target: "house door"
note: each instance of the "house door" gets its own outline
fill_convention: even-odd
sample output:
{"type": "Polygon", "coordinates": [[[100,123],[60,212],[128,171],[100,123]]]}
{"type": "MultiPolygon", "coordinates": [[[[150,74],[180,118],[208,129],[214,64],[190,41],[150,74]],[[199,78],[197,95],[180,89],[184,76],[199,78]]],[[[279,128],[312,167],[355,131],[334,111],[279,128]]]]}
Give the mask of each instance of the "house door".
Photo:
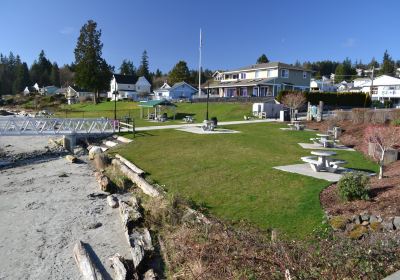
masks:
{"type": "Polygon", "coordinates": [[[257,87],[253,87],[253,96],[258,96],[258,88],[257,87]]]}

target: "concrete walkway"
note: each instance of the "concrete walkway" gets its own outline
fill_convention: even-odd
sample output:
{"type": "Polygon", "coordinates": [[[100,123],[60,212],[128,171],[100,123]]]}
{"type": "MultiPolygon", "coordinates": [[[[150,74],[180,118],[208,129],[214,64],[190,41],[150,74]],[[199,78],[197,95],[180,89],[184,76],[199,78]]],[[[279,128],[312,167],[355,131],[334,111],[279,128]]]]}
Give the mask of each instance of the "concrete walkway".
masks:
{"type": "MultiPolygon", "coordinates": [[[[154,126],[136,127],[135,130],[138,131],[158,130],[165,129],[183,129],[189,127],[203,126],[203,123],[192,123],[190,124],[180,124],[172,125],[154,126]]],[[[218,126],[231,125],[249,124],[260,123],[276,122],[278,120],[272,119],[261,119],[263,120],[258,120],[238,121],[234,121],[218,122],[218,126]]]]}
{"type": "Polygon", "coordinates": [[[312,170],[308,163],[303,163],[305,164],[298,164],[283,166],[278,166],[273,168],[276,169],[287,172],[294,173],[311,177],[319,179],[322,179],[331,182],[337,182],[343,175],[339,173],[342,173],[347,171],[347,169],[341,168],[340,168],[338,173],[333,173],[321,171],[322,172],[316,172],[312,170]]]}
{"type": "Polygon", "coordinates": [[[315,150],[313,149],[326,150],[334,150],[351,151],[355,151],[355,149],[347,147],[347,146],[337,144],[335,147],[323,147],[322,145],[313,143],[298,143],[302,148],[306,149],[310,149],[315,150]]]}

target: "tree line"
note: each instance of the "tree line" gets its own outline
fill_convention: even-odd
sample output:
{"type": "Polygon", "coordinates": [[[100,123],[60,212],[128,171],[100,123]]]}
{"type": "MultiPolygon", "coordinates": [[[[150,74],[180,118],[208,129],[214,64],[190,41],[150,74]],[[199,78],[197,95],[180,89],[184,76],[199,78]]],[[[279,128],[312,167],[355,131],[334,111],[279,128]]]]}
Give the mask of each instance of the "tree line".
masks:
{"type": "MultiPolygon", "coordinates": [[[[56,62],[51,62],[46,56],[43,50],[29,68],[26,62],[22,62],[19,55],[15,56],[12,52],[7,56],[0,53],[0,94],[17,94],[22,92],[26,86],[31,86],[37,82],[40,87],[51,85],[59,87],[65,87],[73,84],[96,93],[109,90],[109,82],[112,75],[115,71],[114,66],[109,65],[102,56],[103,43],[101,41],[101,31],[94,20],[90,20],[82,26],[74,51],[75,61],[60,68],[56,62]]],[[[312,62],[308,61],[301,63],[297,61],[293,65],[312,70],[315,79],[335,73],[335,82],[340,82],[344,80],[352,80],[357,74],[356,69],[368,70],[374,67],[379,70],[375,72],[376,75],[383,74],[394,76],[396,71],[400,66],[400,60],[395,61],[386,50],[381,63],[372,58],[369,64],[363,64],[360,60],[353,63],[348,57],[342,62],[328,60],[312,62]]],[[[123,60],[119,69],[119,74],[130,75],[137,77],[143,76],[156,88],[160,87],[166,80],[170,85],[184,81],[194,86],[198,86],[198,70],[189,69],[186,62],[182,60],[178,61],[167,74],[158,69],[154,72],[149,71],[149,58],[146,50],[144,50],[138,69],[130,59],[123,60]]],[[[201,74],[201,83],[203,84],[212,79],[213,70],[205,69],[201,74]]],[[[264,53],[256,60],[257,64],[270,62],[268,57],[264,53]]]]}

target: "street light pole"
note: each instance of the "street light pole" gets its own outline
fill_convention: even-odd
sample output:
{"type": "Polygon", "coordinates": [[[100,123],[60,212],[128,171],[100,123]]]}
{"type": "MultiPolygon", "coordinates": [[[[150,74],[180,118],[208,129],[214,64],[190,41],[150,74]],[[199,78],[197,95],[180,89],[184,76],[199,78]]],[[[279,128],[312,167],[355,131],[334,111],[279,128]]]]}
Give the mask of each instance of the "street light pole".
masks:
{"type": "Polygon", "coordinates": [[[116,100],[117,96],[117,92],[118,93],[116,90],[113,92],[114,96],[114,120],[116,120],[117,119],[116,114],[116,102],[117,98],[116,100]]]}
{"type": "Polygon", "coordinates": [[[209,118],[209,111],[208,113],[209,107],[209,91],[210,91],[209,87],[209,83],[208,81],[207,90],[207,105],[206,116],[206,120],[210,119],[209,118]]]}

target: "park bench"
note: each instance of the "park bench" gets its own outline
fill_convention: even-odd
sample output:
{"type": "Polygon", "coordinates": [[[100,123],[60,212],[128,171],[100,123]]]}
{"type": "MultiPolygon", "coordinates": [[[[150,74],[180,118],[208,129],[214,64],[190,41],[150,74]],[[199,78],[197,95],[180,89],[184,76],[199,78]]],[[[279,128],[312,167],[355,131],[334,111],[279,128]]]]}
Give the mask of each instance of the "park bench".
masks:
{"type": "Polygon", "coordinates": [[[301,160],[305,162],[310,164],[311,169],[316,172],[322,171],[321,170],[324,164],[322,162],[318,161],[316,156],[304,156],[306,157],[301,157],[301,160]]]}
{"type": "Polygon", "coordinates": [[[203,123],[202,127],[203,131],[214,131],[215,127],[216,127],[213,121],[205,120],[203,123]]]}
{"type": "Polygon", "coordinates": [[[327,171],[334,173],[343,165],[347,163],[346,161],[337,159],[328,159],[326,163],[326,167],[327,171]]]}

